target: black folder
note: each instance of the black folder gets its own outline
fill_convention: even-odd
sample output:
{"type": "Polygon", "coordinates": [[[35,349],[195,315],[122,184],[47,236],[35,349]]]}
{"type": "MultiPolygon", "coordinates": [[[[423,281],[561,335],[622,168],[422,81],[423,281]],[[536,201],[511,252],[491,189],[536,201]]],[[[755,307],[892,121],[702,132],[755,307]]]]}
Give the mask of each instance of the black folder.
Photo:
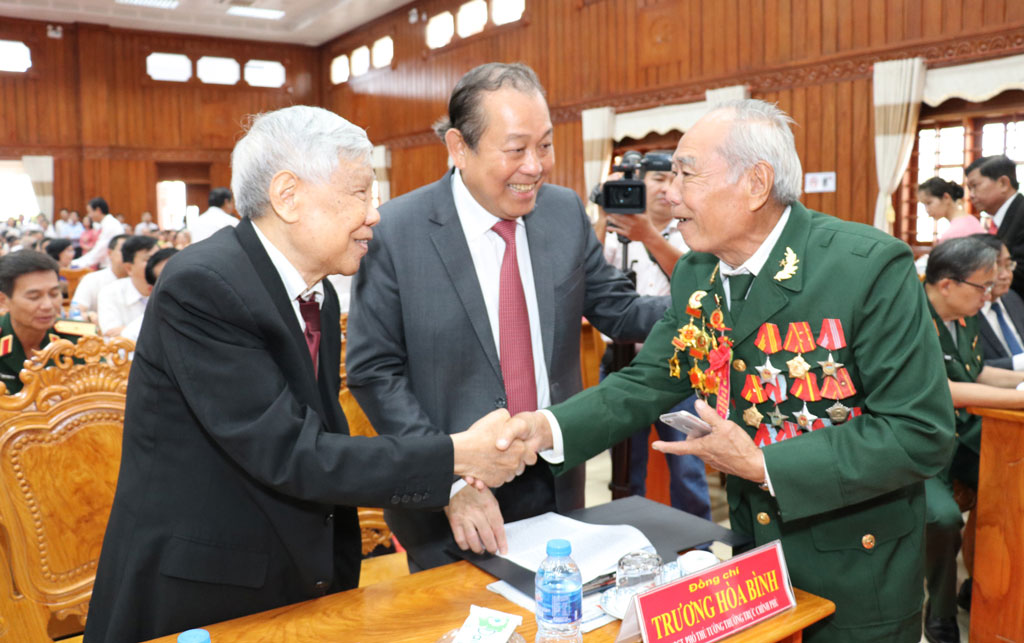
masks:
{"type": "MultiPolygon", "coordinates": [[[[747,544],[749,540],[730,530],[696,516],[639,496],[630,496],[601,505],[577,510],[566,514],[571,518],[592,524],[609,525],[628,524],[640,529],[650,541],[664,562],[673,561],[680,552],[716,541],[735,547],[747,544]]],[[[487,572],[507,582],[528,596],[533,596],[535,573],[500,557],[485,553],[479,555],[472,552],[459,550],[453,552],[487,572]]]]}

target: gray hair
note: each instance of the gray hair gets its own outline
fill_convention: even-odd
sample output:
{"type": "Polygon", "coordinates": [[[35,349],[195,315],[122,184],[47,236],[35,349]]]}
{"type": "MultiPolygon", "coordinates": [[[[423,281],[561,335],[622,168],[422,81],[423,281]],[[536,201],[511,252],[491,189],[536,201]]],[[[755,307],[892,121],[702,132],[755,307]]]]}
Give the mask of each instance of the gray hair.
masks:
{"type": "Polygon", "coordinates": [[[444,141],[446,132],[450,129],[457,129],[470,149],[474,150],[486,127],[486,118],[480,106],[484,93],[496,91],[507,85],[523,93],[536,93],[543,97],[546,93],[534,71],[523,63],[487,63],[470,70],[461,78],[452,92],[448,106],[448,115],[438,120],[433,127],[435,133],[444,141]]]}
{"type": "Polygon", "coordinates": [[[771,195],[779,204],[788,205],[798,200],[802,191],[802,169],[790,126],[795,121],[774,104],[755,99],[744,99],[724,102],[714,107],[711,114],[722,111],[731,112],[731,129],[717,150],[730,167],[731,180],[736,181],[744,171],[749,170],[762,161],[771,165],[774,171],[774,183],[771,195]]]}
{"type": "Polygon", "coordinates": [[[254,219],[264,214],[270,207],[268,191],[272,177],[280,171],[289,170],[305,181],[325,184],[337,168],[340,157],[351,161],[369,163],[372,145],[363,129],[351,123],[337,114],[322,108],[309,106],[292,106],[252,117],[246,135],[236,144],[232,154],[232,172],[231,189],[236,209],[240,215],[254,219]]]}
{"type": "Polygon", "coordinates": [[[994,266],[997,261],[999,250],[972,236],[949,239],[936,245],[929,256],[925,274],[925,283],[933,285],[946,278],[962,282],[976,271],[994,266]]]}

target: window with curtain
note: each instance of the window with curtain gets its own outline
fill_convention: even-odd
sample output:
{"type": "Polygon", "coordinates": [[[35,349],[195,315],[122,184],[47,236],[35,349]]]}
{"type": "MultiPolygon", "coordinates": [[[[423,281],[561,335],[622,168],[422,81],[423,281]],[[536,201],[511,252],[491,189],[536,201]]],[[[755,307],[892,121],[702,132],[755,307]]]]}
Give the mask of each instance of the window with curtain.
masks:
{"type": "MultiPolygon", "coordinates": [[[[894,234],[913,246],[933,245],[935,237],[943,232],[948,224],[946,220],[934,221],[917,201],[917,185],[934,176],[965,185],[964,168],[979,157],[1003,154],[1017,162],[1018,181],[1024,182],[1024,91],[1009,91],[983,103],[971,103],[960,100],[950,100],[936,108],[922,107],[916,144],[901,187],[893,196],[897,218],[894,234]]],[[[964,209],[975,214],[968,195],[964,196],[964,209]]]]}

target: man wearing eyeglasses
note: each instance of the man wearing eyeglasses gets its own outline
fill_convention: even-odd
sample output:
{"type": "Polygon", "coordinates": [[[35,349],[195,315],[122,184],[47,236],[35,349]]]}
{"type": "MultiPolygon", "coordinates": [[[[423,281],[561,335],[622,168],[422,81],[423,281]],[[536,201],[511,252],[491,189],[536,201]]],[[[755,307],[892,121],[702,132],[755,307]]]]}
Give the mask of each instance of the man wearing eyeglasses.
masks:
{"type": "MultiPolygon", "coordinates": [[[[953,481],[966,488],[968,497],[977,492],[981,429],[981,418],[966,411],[968,405],[1024,409],[1024,391],[1020,391],[1024,373],[985,364],[979,339],[980,310],[989,303],[989,296],[1004,291],[1013,275],[1008,256],[999,252],[982,234],[944,241],[935,247],[928,260],[924,287],[938,334],[955,410],[957,448],[947,469],[926,482],[926,549],[925,572],[929,598],[925,624],[925,638],[932,643],[958,643],[960,639],[956,616],[956,557],[961,544],[962,508],[954,498],[953,481]]],[[[970,568],[970,547],[965,547],[965,561],[970,568]]],[[[968,499],[964,509],[970,508],[974,500],[968,499]]]]}
{"type": "Polygon", "coordinates": [[[998,252],[996,276],[989,300],[983,306],[978,316],[979,334],[985,365],[1017,371],[1024,371],[1024,299],[1010,288],[1017,262],[1013,260],[1005,244],[996,236],[978,233],[975,237],[998,252]]]}

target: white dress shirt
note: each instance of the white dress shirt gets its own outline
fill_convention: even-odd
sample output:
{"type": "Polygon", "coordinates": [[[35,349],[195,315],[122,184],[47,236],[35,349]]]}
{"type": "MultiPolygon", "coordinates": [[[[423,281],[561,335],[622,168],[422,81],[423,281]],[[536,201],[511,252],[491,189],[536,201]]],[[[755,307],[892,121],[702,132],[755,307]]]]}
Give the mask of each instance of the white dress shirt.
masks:
{"type": "MultiPolygon", "coordinates": [[[[637,292],[642,295],[664,296],[670,294],[670,275],[666,275],[657,261],[647,250],[643,243],[632,242],[625,246],[619,241],[617,233],[609,232],[606,237],[604,247],[604,257],[609,264],[621,269],[624,246],[627,259],[627,267],[635,271],[637,279],[636,286],[637,292]]],[[[677,226],[677,222],[674,218],[660,233],[672,247],[685,253],[689,250],[677,226]]]]}
{"type": "Polygon", "coordinates": [[[83,276],[72,295],[72,306],[84,313],[97,310],[98,296],[101,289],[117,280],[110,267],[89,273],[83,276]]]}
{"type": "MultiPolygon", "coordinates": [[[[505,251],[505,241],[491,228],[503,219],[493,215],[477,202],[463,182],[460,172],[456,169],[452,178],[452,191],[457,214],[467,242],[487,311],[496,351],[500,355],[499,304],[501,266],[505,251]]],[[[526,302],[531,338],[538,408],[550,405],[550,395],[548,375],[543,349],[537,300],[532,264],[524,221],[521,217],[517,220],[515,241],[517,262],[526,302]]],[[[459,480],[454,483],[451,492],[452,496],[465,486],[465,481],[459,480]]]]}
{"type": "Polygon", "coordinates": [[[318,306],[322,306],[324,298],[324,289],[322,281],[319,281],[311,287],[307,287],[303,278],[300,273],[281,251],[265,236],[257,225],[253,225],[256,234],[281,279],[294,311],[301,330],[305,332],[306,326],[300,310],[299,298],[308,299],[309,295],[313,295],[318,306]]]}
{"type": "Polygon", "coordinates": [[[190,223],[189,227],[192,243],[196,243],[207,238],[223,227],[234,226],[238,225],[239,219],[229,214],[218,206],[211,206],[209,209],[200,215],[190,223]]]}
{"type": "MultiPolygon", "coordinates": [[[[1024,353],[1013,355],[1010,350],[997,316],[995,312],[992,308],[992,302],[986,302],[981,309],[981,313],[984,317],[1007,353],[1012,356],[1012,367],[1014,371],[1024,370],[1024,353]]],[[[1001,304],[1004,316],[1011,332],[1020,346],[1024,347],[1024,342],[1017,331],[1013,322],[1010,318],[1009,313],[1005,306],[1001,304]]]]}
{"type": "Polygon", "coordinates": [[[1021,192],[1017,192],[1006,200],[1000,207],[993,216],[993,222],[997,229],[1001,226],[1002,222],[1005,217],[1010,205],[1021,192]]]}
{"type": "MultiPolygon", "coordinates": [[[[754,253],[743,264],[734,268],[720,260],[720,267],[719,272],[723,278],[723,286],[726,302],[730,301],[729,281],[727,277],[734,275],[748,273],[756,276],[763,268],[788,221],[791,209],[788,205],[782,215],[769,234],[754,253]]],[[[539,453],[542,458],[553,464],[563,463],[564,459],[563,439],[560,426],[555,417],[548,409],[541,410],[547,419],[551,429],[553,448],[539,453]]],[[[775,496],[765,464],[765,482],[771,495],[775,496]]]]}
{"type": "Polygon", "coordinates": [[[108,245],[114,237],[125,233],[123,225],[112,215],[106,214],[102,219],[100,225],[100,233],[93,248],[77,259],[72,262],[71,267],[77,269],[99,265],[104,268],[108,265],[108,245]]]}
{"type": "Polygon", "coordinates": [[[99,292],[97,306],[98,324],[102,333],[114,328],[123,328],[143,315],[149,295],[144,295],[137,290],[130,277],[125,277],[103,287],[99,292]]]}

